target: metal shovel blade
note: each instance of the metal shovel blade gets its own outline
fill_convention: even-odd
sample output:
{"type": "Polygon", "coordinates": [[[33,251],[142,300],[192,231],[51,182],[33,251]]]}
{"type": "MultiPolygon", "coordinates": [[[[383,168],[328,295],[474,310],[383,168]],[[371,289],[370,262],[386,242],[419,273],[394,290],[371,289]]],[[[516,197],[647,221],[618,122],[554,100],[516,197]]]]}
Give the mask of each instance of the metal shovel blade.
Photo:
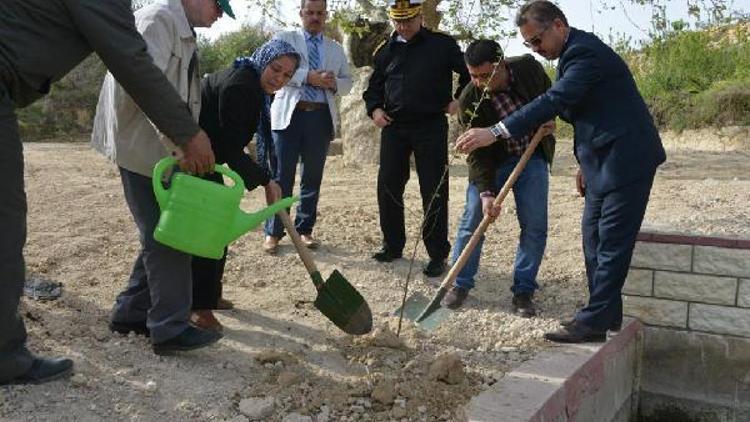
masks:
{"type": "Polygon", "coordinates": [[[373,323],[372,314],[368,304],[362,296],[345,278],[337,269],[333,272],[318,290],[318,295],[313,305],[338,327],[348,334],[361,335],[369,333],[372,329],[373,323]]]}
{"type": "MultiPolygon", "coordinates": [[[[430,312],[424,315],[424,311],[432,301],[420,293],[416,293],[408,298],[403,308],[403,314],[404,318],[414,321],[421,327],[429,331],[433,331],[439,324],[450,316],[451,312],[449,309],[438,306],[430,312]]],[[[394,312],[395,316],[401,316],[401,307],[394,312]]]]}

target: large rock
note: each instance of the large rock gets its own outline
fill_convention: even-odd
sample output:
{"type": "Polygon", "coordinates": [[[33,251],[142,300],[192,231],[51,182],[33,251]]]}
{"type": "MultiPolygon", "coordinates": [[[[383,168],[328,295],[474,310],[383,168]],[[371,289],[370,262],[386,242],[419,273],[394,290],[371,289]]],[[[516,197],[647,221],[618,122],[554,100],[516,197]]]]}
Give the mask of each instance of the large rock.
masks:
{"type": "Polygon", "coordinates": [[[369,67],[352,69],[354,84],[350,94],[341,98],[340,106],[341,122],[341,136],[343,140],[343,156],[345,164],[377,164],[379,160],[380,130],[367,115],[365,105],[361,95],[366,88],[372,69],[369,67]]]}

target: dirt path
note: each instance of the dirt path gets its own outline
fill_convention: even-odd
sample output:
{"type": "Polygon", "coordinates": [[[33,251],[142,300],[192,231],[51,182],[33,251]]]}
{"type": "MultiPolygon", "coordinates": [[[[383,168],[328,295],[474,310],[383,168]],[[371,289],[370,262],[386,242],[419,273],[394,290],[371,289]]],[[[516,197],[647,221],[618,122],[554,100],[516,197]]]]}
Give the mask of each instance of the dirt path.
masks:
{"type": "MultiPolygon", "coordinates": [[[[107,313],[117,292],[122,288],[137,250],[136,231],[126,208],[115,168],[83,144],[26,144],[29,235],[26,252],[29,274],[64,282],[64,297],[50,304],[23,300],[31,349],[46,354],[63,354],[76,358],[76,375],[70,380],[44,385],[0,388],[0,420],[201,420],[246,420],[254,412],[267,421],[452,420],[472,395],[548,345],[541,339],[544,331],[556,326],[556,318],[567,316],[586,298],[580,244],[579,221],[583,201],[574,195],[571,175],[575,169],[569,144],[561,143],[550,186],[549,242],[538,280],[543,287],[538,294],[541,317],[526,321],[510,314],[510,277],[518,232],[512,201],[508,201],[503,216],[490,229],[477,286],[464,309],[455,313],[432,334],[406,327],[400,342],[393,343],[387,326],[395,322],[390,313],[398,307],[410,262],[402,259],[392,265],[378,264],[368,257],[380,243],[375,192],[376,169],[344,167],[340,159],[332,156],[327,166],[316,233],[324,245],[314,254],[323,274],[338,268],[367,298],[375,314],[376,335],[355,339],[339,332],[313,309],[314,290],[289,241],[283,240],[279,256],[269,257],[260,252],[261,232],[248,233],[231,247],[225,278],[225,294],[238,308],[218,314],[227,331],[224,339],[215,347],[174,357],[158,357],[151,353],[146,338],[112,335],[106,328],[107,313]],[[434,379],[429,368],[438,356],[454,352],[465,364],[465,374],[454,374],[453,385],[434,379]]],[[[656,180],[646,219],[651,224],[705,233],[750,237],[750,152],[674,152],[656,180]]],[[[452,235],[463,205],[466,167],[458,165],[452,169],[450,222],[452,235]]],[[[409,246],[421,219],[416,176],[407,188],[409,246]]],[[[412,288],[430,297],[434,290],[418,271],[426,256],[420,244],[412,288]]],[[[246,210],[261,207],[261,193],[248,196],[246,210]]]]}

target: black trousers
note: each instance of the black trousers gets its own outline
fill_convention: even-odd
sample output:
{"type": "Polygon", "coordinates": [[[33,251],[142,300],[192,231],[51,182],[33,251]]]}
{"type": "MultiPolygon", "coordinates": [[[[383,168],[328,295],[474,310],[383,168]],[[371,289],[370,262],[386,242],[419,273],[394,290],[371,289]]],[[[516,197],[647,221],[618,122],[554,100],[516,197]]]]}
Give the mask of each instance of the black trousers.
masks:
{"type": "Polygon", "coordinates": [[[14,105],[2,82],[0,82],[0,383],[10,380],[26,372],[32,366],[33,356],[26,348],[26,332],[23,320],[17,311],[25,279],[25,269],[23,251],[26,238],[26,226],[27,206],[24,188],[24,162],[22,148],[14,105]]]}
{"type": "MultiPolygon", "coordinates": [[[[223,286],[222,281],[225,267],[227,252],[225,247],[223,256],[219,260],[194,256],[192,260],[192,273],[193,291],[192,309],[196,310],[203,309],[216,309],[218,302],[222,295],[222,290],[223,286]]],[[[214,173],[203,176],[204,179],[211,180],[218,183],[224,184],[221,174],[214,173]]]]}
{"type": "Polygon", "coordinates": [[[436,260],[446,259],[450,250],[450,244],[447,237],[448,209],[447,134],[448,126],[446,117],[441,115],[432,119],[408,124],[395,122],[384,128],[381,133],[380,163],[377,188],[380,222],[384,247],[391,251],[398,252],[404,249],[406,240],[405,231],[403,195],[410,174],[409,157],[414,152],[424,215],[424,222],[422,228],[422,238],[430,258],[436,260]]]}

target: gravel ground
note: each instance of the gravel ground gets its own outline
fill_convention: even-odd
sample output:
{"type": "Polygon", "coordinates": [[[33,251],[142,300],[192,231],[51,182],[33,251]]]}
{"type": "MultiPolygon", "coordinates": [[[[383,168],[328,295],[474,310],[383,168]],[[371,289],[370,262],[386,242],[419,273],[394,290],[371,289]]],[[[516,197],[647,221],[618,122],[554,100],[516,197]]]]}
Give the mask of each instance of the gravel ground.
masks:
{"type": "MultiPolygon", "coordinates": [[[[542,339],[543,332],[556,326],[558,318],[569,316],[586,298],[579,223],[583,201],[574,194],[573,176],[575,169],[570,143],[560,142],[550,187],[548,248],[539,275],[539,318],[524,320],[511,315],[509,287],[518,230],[512,201],[506,201],[503,215],[490,228],[477,285],[465,306],[429,333],[406,322],[396,338],[397,319],[391,316],[400,303],[410,264],[406,258],[390,264],[378,264],[368,256],[379,247],[380,238],[375,191],[376,168],[345,166],[339,157],[331,157],[326,170],[316,234],[324,245],[313,254],[324,275],[336,268],[363,293],[373,310],[376,329],[371,335],[355,338],[340,332],[311,306],[316,293],[290,242],[283,240],[278,257],[265,256],[261,250],[262,232],[251,232],[232,245],[225,278],[225,296],[235,302],[237,309],[217,313],[225,328],[225,338],[212,348],[170,357],[155,356],[144,337],[112,335],[106,328],[107,314],[118,291],[123,287],[137,250],[137,234],[124,202],[116,169],[84,144],[27,144],[26,148],[29,231],[26,255],[29,274],[64,283],[64,296],[55,302],[22,301],[21,311],[26,317],[32,351],[71,356],[77,361],[73,378],[39,386],[0,387],[0,420],[202,420],[263,421],[456,420],[470,397],[543,349],[555,347],[542,339]]],[[[698,233],[750,237],[750,152],[671,152],[656,180],[646,218],[648,225],[698,233]]],[[[461,214],[467,169],[461,164],[451,167],[451,234],[461,214]]],[[[415,174],[406,193],[409,245],[413,245],[421,214],[415,174]]],[[[423,279],[419,269],[427,257],[421,244],[417,251],[410,291],[432,297],[436,280],[423,279]]],[[[246,197],[245,210],[261,207],[262,193],[254,192],[246,197]]]]}

